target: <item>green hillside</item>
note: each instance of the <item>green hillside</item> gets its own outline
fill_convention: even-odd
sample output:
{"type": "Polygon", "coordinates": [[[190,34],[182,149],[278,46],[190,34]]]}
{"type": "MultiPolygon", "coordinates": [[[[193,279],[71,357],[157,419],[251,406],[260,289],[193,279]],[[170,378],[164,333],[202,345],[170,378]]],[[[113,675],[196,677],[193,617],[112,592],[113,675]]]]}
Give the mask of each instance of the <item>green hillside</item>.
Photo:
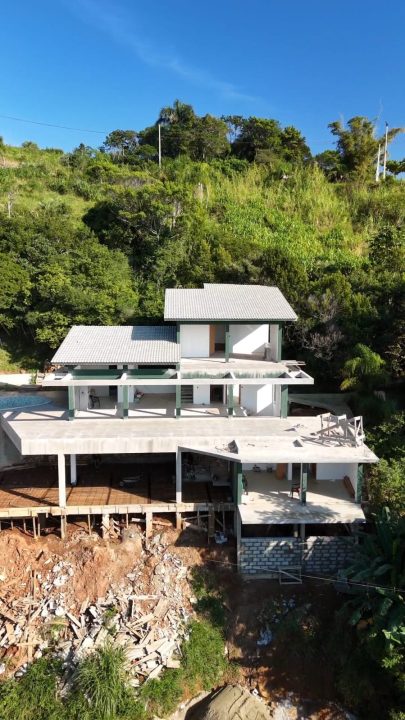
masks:
{"type": "Polygon", "coordinates": [[[157,124],[141,131],[113,131],[99,150],[82,145],[69,154],[56,149],[40,149],[29,141],[21,147],[0,146],[0,264],[3,281],[0,290],[0,318],[2,345],[11,353],[10,363],[31,364],[51,355],[72,323],[113,323],[162,320],[164,287],[198,286],[205,281],[278,284],[300,316],[299,322],[287,332],[287,355],[304,359],[323,384],[337,388],[342,380],[341,369],[359,342],[382,356],[392,381],[403,374],[404,241],[405,183],[398,176],[402,164],[389,161],[386,181],[375,182],[376,139],[373,124],[365,118],[353,118],[346,128],[331,122],[331,130],[337,139],[337,148],[314,158],[298,130],[267,119],[198,117],[190,106],[175,102],[172,108],[163,108],[160,116],[163,157],[161,168],[158,163],[157,124]]]}

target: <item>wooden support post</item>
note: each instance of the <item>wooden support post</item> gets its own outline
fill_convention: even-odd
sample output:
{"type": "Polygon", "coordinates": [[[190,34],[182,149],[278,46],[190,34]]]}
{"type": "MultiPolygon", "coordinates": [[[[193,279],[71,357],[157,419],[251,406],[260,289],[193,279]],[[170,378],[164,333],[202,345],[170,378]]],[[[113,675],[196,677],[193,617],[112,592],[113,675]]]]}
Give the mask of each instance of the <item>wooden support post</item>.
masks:
{"type": "Polygon", "coordinates": [[[36,520],[35,516],[32,516],[33,532],[33,536],[35,540],[37,537],[36,524],[36,520]]]}
{"type": "Polygon", "coordinates": [[[91,517],[89,513],[87,516],[88,531],[89,537],[91,534],[92,529],[91,526],[91,517]]]}
{"type": "Polygon", "coordinates": [[[182,528],[182,517],[181,512],[176,512],[176,530],[181,530],[182,528]]]}
{"type": "Polygon", "coordinates": [[[362,498],[362,491],[363,483],[364,469],[362,464],[358,464],[357,473],[356,483],[355,496],[355,502],[360,505],[362,498]]]}
{"type": "Polygon", "coordinates": [[[303,542],[305,542],[305,523],[301,523],[300,528],[300,537],[303,542]]]}
{"type": "Polygon", "coordinates": [[[305,463],[300,466],[301,471],[300,476],[300,500],[302,504],[306,504],[307,483],[308,477],[308,464],[305,463]]]}
{"type": "Polygon", "coordinates": [[[58,459],[58,481],[59,501],[59,505],[62,509],[66,507],[66,478],[65,455],[62,453],[58,453],[57,457],[58,459]]]}
{"type": "Polygon", "coordinates": [[[145,519],[146,523],[145,530],[145,535],[147,539],[151,537],[152,536],[153,526],[153,513],[150,511],[146,511],[145,514],[145,519]]]}
{"type": "Polygon", "coordinates": [[[181,416],[181,385],[177,384],[175,387],[176,391],[176,401],[175,414],[176,418],[181,416]]]}
{"type": "Polygon", "coordinates": [[[67,529],[66,524],[67,526],[66,516],[63,514],[61,514],[60,519],[60,529],[61,539],[64,540],[66,536],[66,531],[67,529]]]}
{"type": "Polygon", "coordinates": [[[234,413],[234,400],[233,389],[234,391],[233,385],[228,385],[227,388],[228,411],[228,416],[232,416],[234,413]]]}
{"type": "Polygon", "coordinates": [[[122,415],[123,419],[128,418],[129,412],[129,402],[128,385],[123,385],[122,388],[123,398],[123,402],[122,415]]]}
{"type": "Polygon", "coordinates": [[[107,539],[109,537],[110,533],[110,517],[109,513],[103,513],[102,516],[101,529],[102,533],[102,537],[103,539],[107,539]]]}
{"type": "Polygon", "coordinates": [[[284,385],[281,385],[280,413],[280,417],[285,419],[288,415],[288,386],[284,385]]]}
{"type": "Polygon", "coordinates": [[[229,361],[230,353],[231,348],[230,347],[231,342],[230,341],[230,324],[226,322],[225,327],[225,361],[227,362],[229,361]]]}
{"type": "Polygon", "coordinates": [[[281,362],[282,356],[282,347],[283,333],[283,329],[281,324],[279,324],[278,327],[277,349],[277,356],[276,358],[277,362],[281,362]]]}

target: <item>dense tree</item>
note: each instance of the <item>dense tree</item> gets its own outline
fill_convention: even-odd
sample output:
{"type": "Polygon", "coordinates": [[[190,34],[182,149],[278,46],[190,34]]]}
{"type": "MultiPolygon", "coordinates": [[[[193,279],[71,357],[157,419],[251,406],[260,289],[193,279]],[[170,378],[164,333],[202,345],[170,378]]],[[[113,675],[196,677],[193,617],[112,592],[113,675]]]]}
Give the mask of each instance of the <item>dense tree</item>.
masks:
{"type": "Polygon", "coordinates": [[[133,130],[113,130],[106,138],[103,145],[103,148],[114,156],[122,159],[126,156],[131,155],[136,150],[138,143],[138,134],[133,130]]]}
{"type": "MultiPolygon", "coordinates": [[[[348,176],[361,182],[372,179],[375,174],[378,146],[383,147],[385,136],[377,138],[375,134],[375,124],[367,118],[362,116],[356,116],[347,121],[347,127],[344,127],[341,121],[335,121],[329,124],[332,133],[337,139],[336,143],[343,167],[348,176]]],[[[388,132],[388,142],[391,142],[402,130],[402,128],[391,128],[388,132]]]]}

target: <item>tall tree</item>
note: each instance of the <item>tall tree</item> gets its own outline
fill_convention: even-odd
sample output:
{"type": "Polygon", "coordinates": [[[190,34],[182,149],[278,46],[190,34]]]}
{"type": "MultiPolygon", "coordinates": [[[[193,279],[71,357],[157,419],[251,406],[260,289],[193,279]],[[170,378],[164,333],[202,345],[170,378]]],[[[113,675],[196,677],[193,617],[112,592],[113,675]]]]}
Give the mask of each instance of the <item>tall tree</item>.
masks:
{"type": "MultiPolygon", "coordinates": [[[[376,124],[364,116],[356,116],[348,120],[346,128],[341,121],[334,121],[328,125],[332,133],[337,139],[336,143],[343,167],[347,175],[353,179],[363,182],[370,180],[374,177],[378,150],[378,146],[384,147],[385,134],[381,137],[376,137],[376,124]]],[[[389,144],[399,133],[403,132],[403,128],[391,128],[386,135],[389,144]]]]}

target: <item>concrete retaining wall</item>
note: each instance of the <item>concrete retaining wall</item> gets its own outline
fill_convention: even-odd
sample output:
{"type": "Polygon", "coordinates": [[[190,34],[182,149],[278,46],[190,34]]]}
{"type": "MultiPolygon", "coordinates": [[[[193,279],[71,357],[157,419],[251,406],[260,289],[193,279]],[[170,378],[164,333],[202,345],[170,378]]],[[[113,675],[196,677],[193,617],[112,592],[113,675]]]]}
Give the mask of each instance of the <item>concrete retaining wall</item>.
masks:
{"type": "Polygon", "coordinates": [[[262,574],[277,575],[279,570],[301,566],[303,573],[318,575],[334,573],[338,570],[347,566],[350,562],[354,552],[354,538],[348,537],[331,537],[315,536],[307,539],[304,543],[298,538],[266,538],[262,537],[248,538],[240,538],[239,554],[240,572],[251,575],[262,574]]]}

